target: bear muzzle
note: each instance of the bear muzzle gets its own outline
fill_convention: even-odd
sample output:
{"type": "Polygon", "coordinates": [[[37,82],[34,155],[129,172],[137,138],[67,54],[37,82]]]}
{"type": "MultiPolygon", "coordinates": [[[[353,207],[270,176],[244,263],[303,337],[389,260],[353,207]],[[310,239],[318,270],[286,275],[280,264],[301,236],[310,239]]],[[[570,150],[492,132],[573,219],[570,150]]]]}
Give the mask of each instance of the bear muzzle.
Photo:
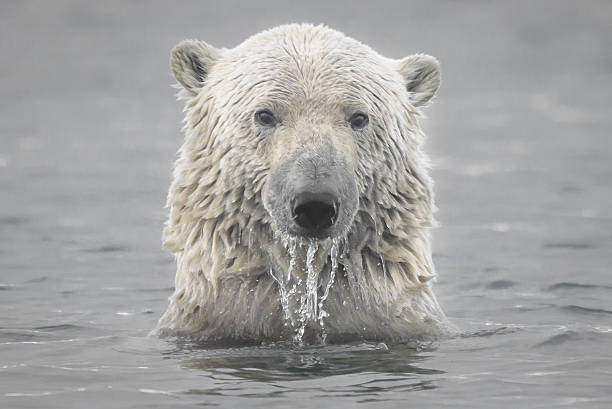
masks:
{"type": "Polygon", "coordinates": [[[276,228],[282,233],[292,236],[319,240],[344,236],[350,228],[358,208],[358,193],[354,174],[346,162],[332,150],[327,149],[322,151],[296,153],[286,161],[275,168],[271,173],[268,192],[265,196],[265,206],[274,220],[276,228]]]}

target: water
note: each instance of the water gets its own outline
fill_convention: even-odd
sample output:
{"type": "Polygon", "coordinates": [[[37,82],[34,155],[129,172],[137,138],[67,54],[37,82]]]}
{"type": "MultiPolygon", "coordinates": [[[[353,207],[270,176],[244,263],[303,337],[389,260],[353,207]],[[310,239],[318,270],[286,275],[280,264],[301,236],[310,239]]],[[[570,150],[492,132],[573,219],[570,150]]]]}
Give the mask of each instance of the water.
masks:
{"type": "MultiPolygon", "coordinates": [[[[318,304],[319,312],[317,318],[319,321],[320,328],[324,328],[324,319],[330,315],[324,310],[324,304],[328,297],[331,289],[333,287],[338,270],[339,258],[340,258],[339,251],[339,239],[335,238],[336,239],[332,239],[332,245],[330,253],[331,265],[330,275],[328,280],[323,293],[320,299],[318,304]]],[[[325,340],[326,336],[323,333],[323,339],[325,340]]]]}
{"type": "Polygon", "coordinates": [[[303,346],[303,339],[306,328],[309,324],[314,325],[316,333],[323,345],[327,337],[324,320],[329,315],[324,309],[324,304],[333,285],[335,276],[338,270],[338,257],[339,248],[338,239],[331,239],[332,244],[329,254],[331,266],[327,283],[323,285],[321,281],[323,278],[318,275],[315,269],[315,258],[318,251],[326,251],[319,247],[319,241],[309,241],[288,237],[280,238],[284,245],[290,258],[289,266],[286,273],[269,271],[270,275],[278,285],[278,291],[279,301],[285,317],[285,326],[290,326],[294,333],[293,340],[296,345],[303,346]],[[305,250],[306,254],[304,268],[306,272],[306,281],[298,268],[298,250],[305,250]],[[319,287],[325,288],[319,298],[319,287]]]}
{"type": "Polygon", "coordinates": [[[300,326],[298,333],[294,340],[298,342],[298,343],[302,341],[303,335],[307,324],[315,320],[317,316],[317,308],[318,302],[317,297],[318,279],[317,274],[314,269],[314,260],[318,247],[318,242],[308,244],[306,264],[307,270],[306,291],[301,291],[299,316],[300,326]]]}
{"type": "Polygon", "coordinates": [[[610,50],[612,8],[608,2],[538,2],[458,3],[389,2],[383,7],[373,3],[335,2],[320,6],[260,2],[253,6],[228,1],[219,4],[151,2],[82,3],[19,1],[0,4],[0,250],[0,408],[274,407],[431,407],[612,408],[612,322],[610,150],[612,75],[610,50]],[[424,123],[433,162],[440,227],[434,230],[434,259],[439,276],[434,288],[443,307],[462,335],[428,345],[385,345],[370,343],[318,346],[286,344],[209,349],[201,345],[146,337],[166,307],[173,283],[174,259],[160,245],[165,196],[180,135],[181,105],[174,102],[167,65],[168,50],[182,38],[199,37],[219,46],[231,46],[256,31],[285,21],[324,21],[368,43],[387,55],[398,57],[415,50],[439,56],[443,67],[443,86],[424,123]]]}
{"type": "Polygon", "coordinates": [[[284,312],[286,326],[291,326],[294,332],[293,340],[296,345],[303,346],[303,338],[307,325],[312,324],[322,344],[326,343],[327,336],[324,319],[330,315],[324,310],[325,302],[333,286],[338,269],[339,257],[339,239],[331,239],[331,247],[328,256],[331,262],[331,266],[327,283],[323,284],[324,277],[319,276],[315,268],[315,258],[318,251],[326,251],[319,247],[319,242],[315,241],[304,242],[300,239],[288,237],[283,239],[290,258],[290,262],[286,275],[272,270],[268,271],[278,285],[279,301],[284,312]],[[306,254],[305,267],[307,276],[305,283],[296,267],[298,260],[298,247],[302,249],[306,248],[306,254]],[[323,292],[319,298],[319,288],[323,288],[323,292]]]}

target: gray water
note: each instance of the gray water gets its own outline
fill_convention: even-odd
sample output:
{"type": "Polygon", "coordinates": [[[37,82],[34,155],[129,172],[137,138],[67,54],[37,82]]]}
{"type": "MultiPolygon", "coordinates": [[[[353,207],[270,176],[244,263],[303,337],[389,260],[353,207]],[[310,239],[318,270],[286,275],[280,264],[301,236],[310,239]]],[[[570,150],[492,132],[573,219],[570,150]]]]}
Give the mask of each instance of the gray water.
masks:
{"type": "Polygon", "coordinates": [[[0,408],[300,407],[329,407],[612,408],[612,280],[610,273],[612,230],[611,205],[612,3],[608,2],[349,2],[305,2],[289,5],[282,2],[124,2],[8,1],[0,5],[0,408]],[[216,349],[146,336],[164,310],[173,285],[174,257],[161,248],[160,236],[166,214],[164,203],[175,153],[180,144],[181,104],[174,101],[167,60],[170,48],[184,38],[199,38],[221,47],[231,47],[261,29],[293,21],[323,22],[365,42],[394,58],[420,51],[438,56],[443,66],[443,85],[424,123],[434,167],[440,227],[434,230],[434,258],[440,278],[434,287],[447,314],[462,331],[462,336],[419,347],[367,344],[297,347],[291,344],[216,349]]]}

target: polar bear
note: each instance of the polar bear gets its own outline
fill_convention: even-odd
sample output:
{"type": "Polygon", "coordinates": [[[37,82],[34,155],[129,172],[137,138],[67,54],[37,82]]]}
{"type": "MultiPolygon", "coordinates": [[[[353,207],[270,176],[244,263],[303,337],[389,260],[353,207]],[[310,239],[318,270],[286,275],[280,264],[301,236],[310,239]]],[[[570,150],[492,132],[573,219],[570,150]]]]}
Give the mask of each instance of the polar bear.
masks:
{"type": "Polygon", "coordinates": [[[180,88],[179,97],[186,99],[185,140],[179,152],[168,197],[170,216],[163,234],[165,246],[176,254],[177,266],[174,294],[155,331],[161,336],[184,336],[208,342],[260,343],[269,341],[342,342],[357,340],[400,342],[448,334],[450,326],[430,287],[435,274],[431,256],[430,229],[434,224],[432,180],[428,174],[428,159],[421,148],[424,137],[419,125],[420,108],[429,102],[440,85],[439,64],[434,57],[418,53],[399,60],[383,57],[371,48],[328,27],[293,23],[258,33],[232,49],[217,49],[201,41],[185,40],[172,50],[171,68],[180,88]]]}

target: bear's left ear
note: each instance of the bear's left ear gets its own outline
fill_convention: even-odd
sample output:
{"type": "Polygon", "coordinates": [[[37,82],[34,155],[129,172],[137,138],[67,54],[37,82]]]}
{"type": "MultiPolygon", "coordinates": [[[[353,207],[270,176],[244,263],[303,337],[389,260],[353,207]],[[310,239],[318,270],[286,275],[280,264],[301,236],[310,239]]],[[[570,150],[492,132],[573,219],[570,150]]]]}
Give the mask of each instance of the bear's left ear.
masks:
{"type": "Polygon", "coordinates": [[[409,93],[412,105],[417,107],[427,104],[438,90],[440,83],[440,67],[437,59],[431,56],[424,54],[414,54],[399,61],[398,70],[404,79],[406,88],[409,93]]]}
{"type": "Polygon", "coordinates": [[[171,68],[174,76],[183,88],[187,96],[195,96],[203,86],[212,67],[219,57],[219,51],[213,47],[201,41],[195,40],[184,40],[174,47],[171,54],[171,68]]]}

